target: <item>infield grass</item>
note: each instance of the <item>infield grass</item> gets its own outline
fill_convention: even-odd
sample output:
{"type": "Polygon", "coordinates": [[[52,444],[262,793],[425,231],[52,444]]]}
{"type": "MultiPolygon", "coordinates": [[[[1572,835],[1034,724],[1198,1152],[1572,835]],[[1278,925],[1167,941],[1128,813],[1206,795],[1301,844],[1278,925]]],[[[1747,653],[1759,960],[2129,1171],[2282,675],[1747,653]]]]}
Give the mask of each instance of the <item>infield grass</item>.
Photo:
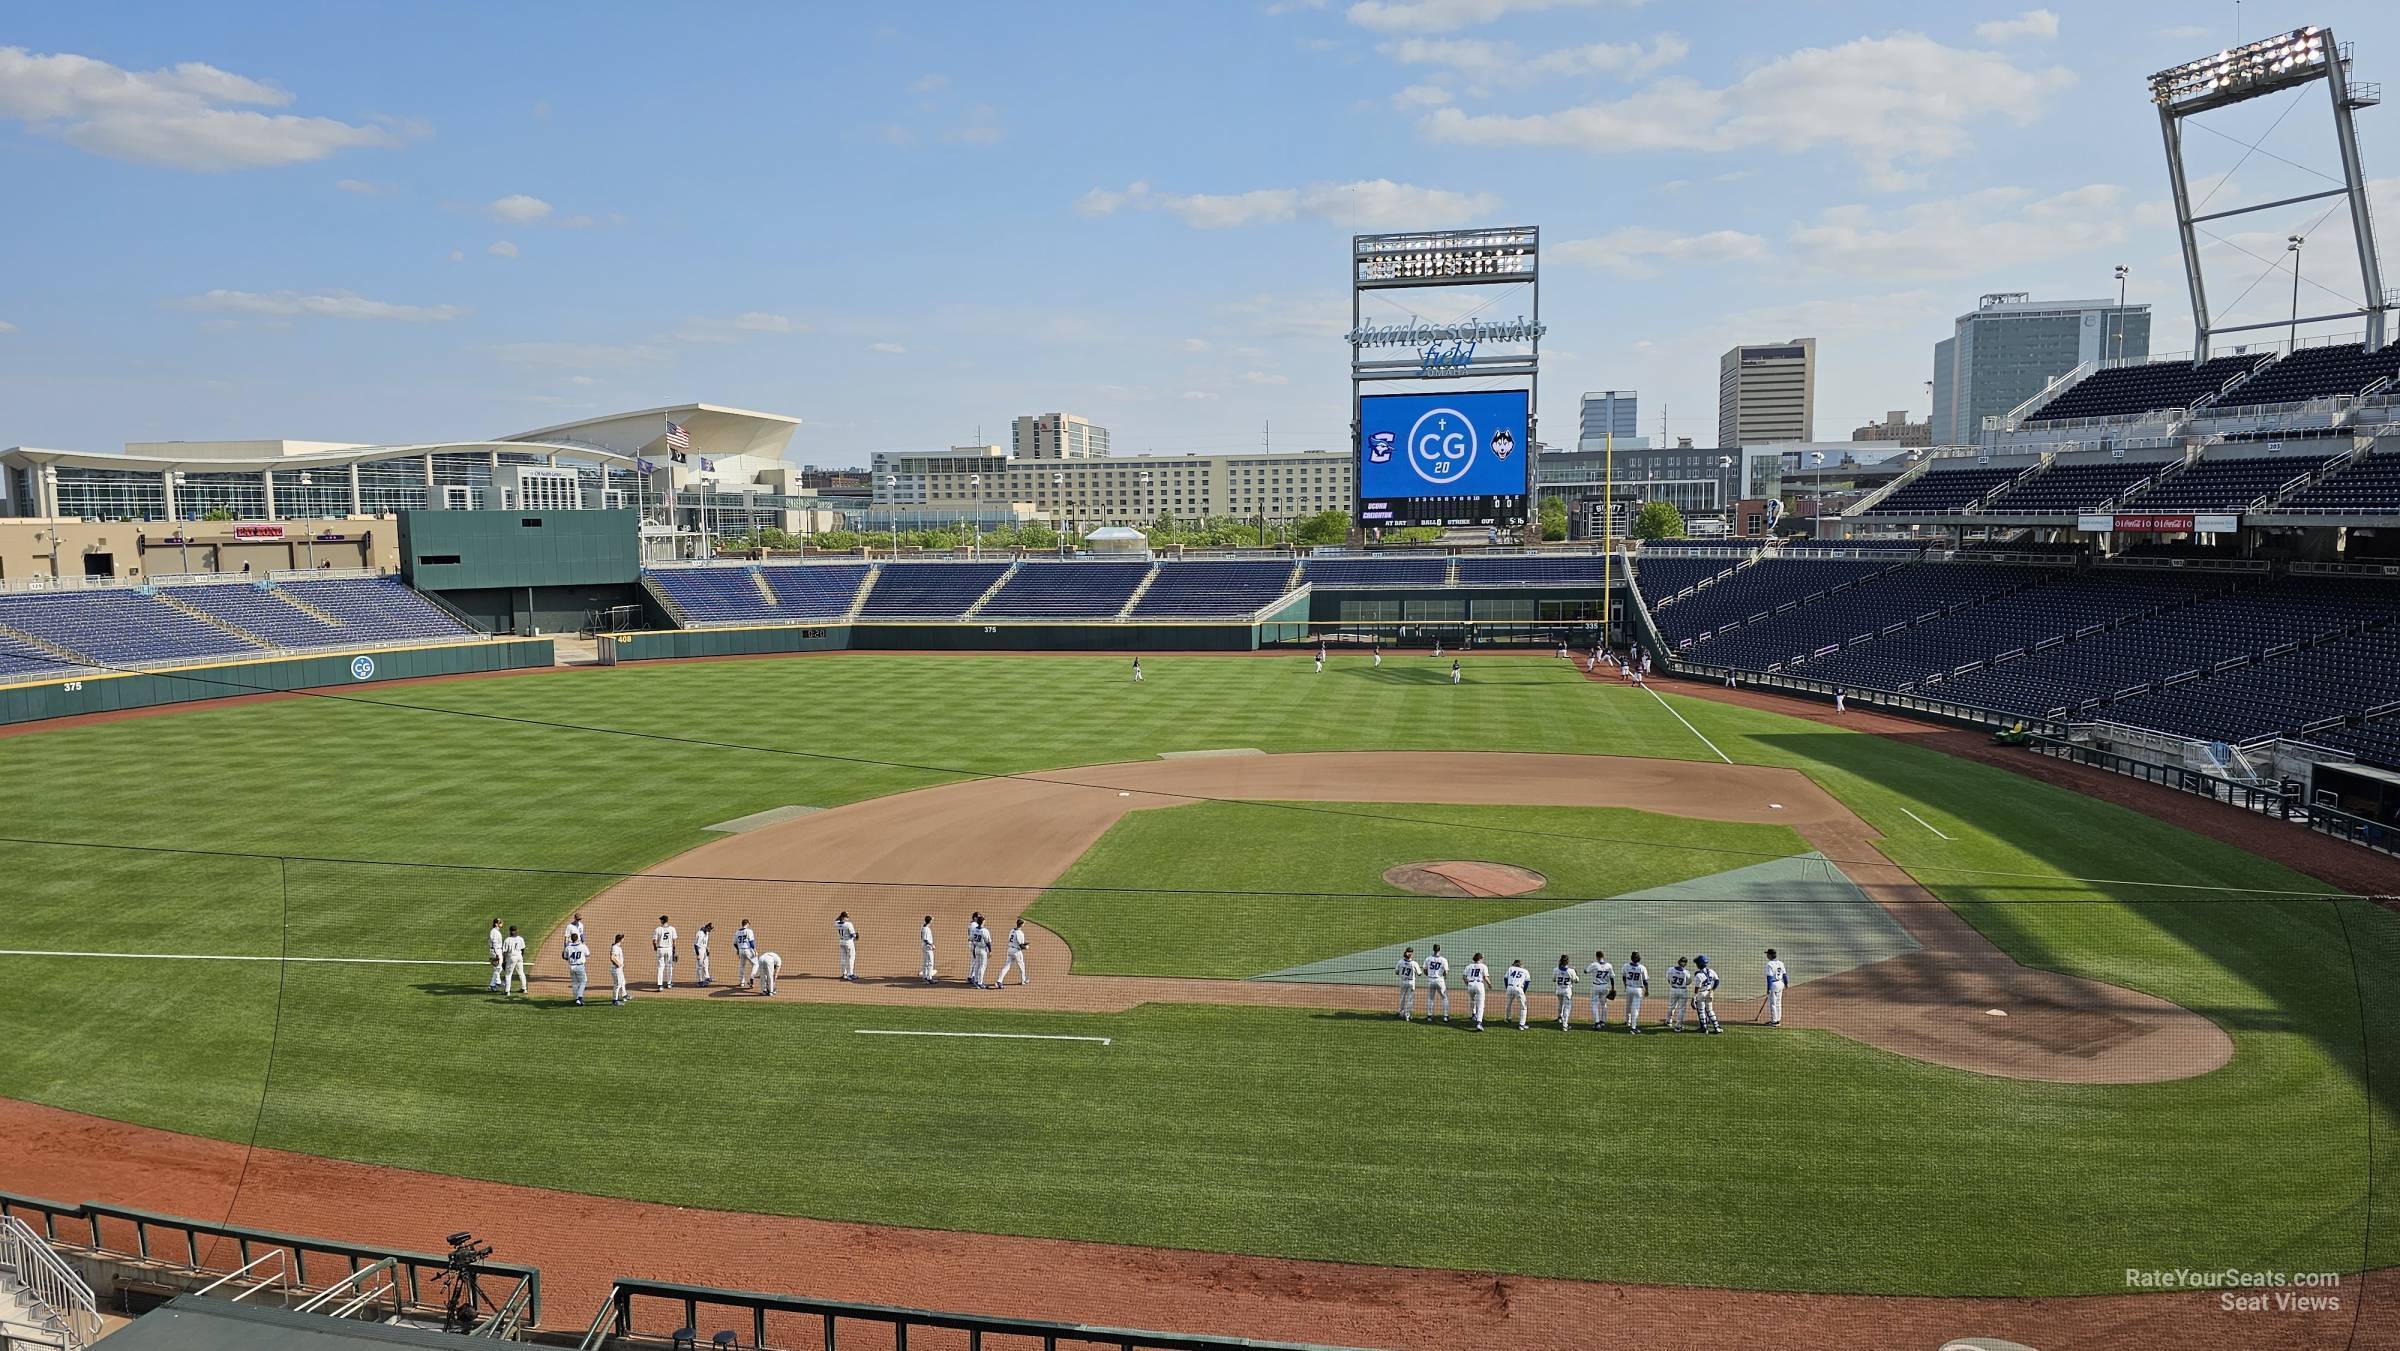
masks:
{"type": "MultiPolygon", "coordinates": [[[[2256,897],[2316,888],[2287,870],[2133,813],[1927,750],[1755,711],[1682,698],[1675,705],[1735,759],[1800,767],[1885,833],[1884,847],[2019,959],[2139,987],[2196,1008],[2232,1032],[2234,1062],[2202,1078],[2140,1087],[2049,1086],[1941,1070],[1820,1033],[1607,1039],[1536,1031],[1468,1035],[1311,1010],[1151,1007],[1123,1015],[979,1014],[976,1026],[1114,1036],[1114,1047],[854,1037],[856,1026],[954,1027],[936,1011],[639,1000],[625,1010],[486,1000],[479,971],[371,967],[163,964],[0,957],[0,1093],[147,1124],[341,1157],[692,1205],[1263,1253],[1628,1280],[1926,1294],[2113,1292],[2126,1265],[2343,1270],[2400,1260],[2400,1210],[2379,1190],[2368,1251],[2368,1152],[2395,1168],[2400,922],[2371,905],[2256,897]]],[[[670,665],[403,687],[58,730],[0,740],[0,829],[16,837],[311,856],[301,862],[0,844],[0,947],[477,957],[494,910],[540,934],[610,878],[554,869],[635,869],[704,840],[706,823],[786,804],[831,805],[956,776],[1143,758],[1168,749],[1486,749],[1713,757],[1648,695],[1586,682],[1550,659],[1478,660],[1462,688],[1398,661],[1310,676],[1307,660],[1153,657],[1137,690],[1116,658],[869,656],[670,665]],[[321,859],[437,862],[535,871],[440,871],[321,859]],[[618,727],[640,738],[494,719],[618,727]]],[[[1085,866],[1227,880],[1251,875],[1239,839],[1169,833],[1150,851],[1085,866]]],[[[1380,852],[1331,831],[1312,852],[1271,862],[1278,887],[1350,891],[1380,852]]],[[[1123,963],[1201,961],[1186,937],[1088,914],[1123,963]]],[[[1461,819],[1432,857],[1522,856],[1461,819]]],[[[1335,925],[1275,940],[1321,947],[1335,925]]]]}

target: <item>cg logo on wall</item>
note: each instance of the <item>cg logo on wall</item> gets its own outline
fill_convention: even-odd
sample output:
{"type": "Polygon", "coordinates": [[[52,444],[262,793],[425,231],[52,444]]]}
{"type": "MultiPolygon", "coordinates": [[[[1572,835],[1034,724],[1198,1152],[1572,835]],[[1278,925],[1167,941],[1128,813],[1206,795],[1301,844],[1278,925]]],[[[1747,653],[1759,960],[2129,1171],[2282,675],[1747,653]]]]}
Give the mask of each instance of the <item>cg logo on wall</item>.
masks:
{"type": "Polygon", "coordinates": [[[367,681],[374,676],[376,666],[372,657],[360,654],[350,665],[350,673],[355,681],[367,681]]]}
{"type": "Polygon", "coordinates": [[[1409,464],[1419,477],[1439,487],[1458,483],[1477,458],[1479,439],[1477,430],[1464,414],[1453,408],[1439,407],[1428,411],[1417,419],[1407,437],[1409,464]]]}

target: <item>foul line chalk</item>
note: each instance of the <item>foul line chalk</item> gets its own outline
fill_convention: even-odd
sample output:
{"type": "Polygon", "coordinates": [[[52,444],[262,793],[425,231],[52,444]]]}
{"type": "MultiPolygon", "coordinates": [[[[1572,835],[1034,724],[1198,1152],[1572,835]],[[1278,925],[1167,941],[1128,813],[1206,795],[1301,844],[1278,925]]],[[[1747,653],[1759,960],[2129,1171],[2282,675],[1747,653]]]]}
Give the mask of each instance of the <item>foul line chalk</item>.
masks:
{"type": "Polygon", "coordinates": [[[1942,840],[1951,841],[1953,837],[1948,836],[1923,818],[1909,809],[1903,806],[1901,810],[1919,824],[1942,840]]]}
{"type": "Polygon", "coordinates": [[[929,1037],[944,1038],[1001,1039],[1098,1043],[1104,1046],[1112,1045],[1112,1039],[1107,1037],[1068,1035],[946,1031],[864,1029],[853,1029],[856,1035],[929,1037]]]}
{"type": "Polygon", "coordinates": [[[0,949],[0,957],[78,958],[136,960],[247,962],[274,962],[424,966],[469,966],[484,969],[491,967],[488,961],[453,959],[412,959],[361,957],[328,957],[256,955],[231,955],[0,949]]]}
{"type": "Polygon", "coordinates": [[[1645,686],[1645,691],[1683,725],[1726,764],[1735,763],[1717,745],[1703,734],[1680,713],[1671,706],[1654,690],[1650,690],[1645,686]]]}

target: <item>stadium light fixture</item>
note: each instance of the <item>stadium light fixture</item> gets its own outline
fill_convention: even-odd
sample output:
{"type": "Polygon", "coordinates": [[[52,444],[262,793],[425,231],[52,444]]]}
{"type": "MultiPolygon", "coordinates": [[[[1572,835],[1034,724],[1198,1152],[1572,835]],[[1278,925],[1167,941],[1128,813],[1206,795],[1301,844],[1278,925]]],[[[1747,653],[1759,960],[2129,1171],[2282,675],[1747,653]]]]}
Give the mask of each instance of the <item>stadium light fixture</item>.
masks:
{"type": "Polygon", "coordinates": [[[2314,78],[2333,56],[2328,29],[2311,26],[2239,46],[2158,72],[2149,79],[2153,103],[2174,107],[2213,106],[2245,100],[2314,78]]]}

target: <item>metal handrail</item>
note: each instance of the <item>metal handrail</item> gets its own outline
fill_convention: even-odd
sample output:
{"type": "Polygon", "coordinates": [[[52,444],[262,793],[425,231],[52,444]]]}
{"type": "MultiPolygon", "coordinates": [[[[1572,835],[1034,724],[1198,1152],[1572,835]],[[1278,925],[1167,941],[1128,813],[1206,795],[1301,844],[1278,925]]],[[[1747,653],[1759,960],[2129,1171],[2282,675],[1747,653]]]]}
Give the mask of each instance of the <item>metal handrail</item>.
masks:
{"type": "Polygon", "coordinates": [[[71,1351],[69,1342],[47,1328],[8,1320],[0,1320],[0,1351],[15,1351],[20,1347],[37,1347],[50,1348],[54,1351],[71,1351]]]}
{"type": "Polygon", "coordinates": [[[253,1269],[270,1261],[279,1261],[282,1267],[274,1274],[264,1278],[231,1297],[228,1302],[238,1302],[275,1281],[289,1279],[290,1264],[286,1251],[278,1248],[245,1263],[240,1267],[192,1293],[198,1296],[208,1295],[219,1287],[247,1274],[253,1269]]]}
{"type": "Polygon", "coordinates": [[[87,1282],[59,1258],[42,1236],[14,1216],[0,1216],[0,1263],[13,1270],[35,1304],[46,1310],[61,1323],[70,1351],[74,1351],[101,1332],[96,1296],[87,1282]]]}
{"type": "MultiPolygon", "coordinates": [[[[366,1281],[377,1275],[391,1276],[399,1266],[397,1257],[386,1256],[346,1275],[295,1307],[294,1312],[312,1312],[346,1291],[363,1289],[366,1281]]],[[[333,1316],[345,1316],[367,1300],[385,1293],[383,1289],[373,1289],[342,1306],[333,1316]]],[[[398,1287],[395,1279],[387,1279],[386,1284],[398,1301],[398,1287]]]]}

